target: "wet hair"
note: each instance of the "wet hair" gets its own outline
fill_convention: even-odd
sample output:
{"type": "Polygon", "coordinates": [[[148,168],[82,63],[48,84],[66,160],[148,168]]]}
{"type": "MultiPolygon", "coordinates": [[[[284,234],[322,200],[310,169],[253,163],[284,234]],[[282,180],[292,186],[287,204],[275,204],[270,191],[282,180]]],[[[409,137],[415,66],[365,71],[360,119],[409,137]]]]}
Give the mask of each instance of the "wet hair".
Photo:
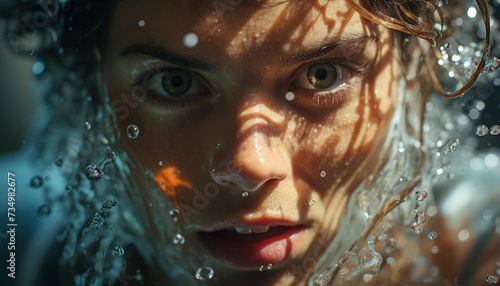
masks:
{"type": "MultiPolygon", "coordinates": [[[[444,12],[442,8],[443,0],[431,1],[433,0],[381,0],[377,1],[369,0],[348,0],[352,7],[358,11],[362,16],[371,21],[408,35],[413,35],[430,43],[433,48],[437,46],[439,39],[453,31],[453,29],[445,30],[446,26],[444,12]]],[[[429,71],[436,90],[444,96],[453,98],[463,95],[474,83],[484,68],[488,59],[489,53],[489,46],[490,26],[487,0],[475,0],[481,14],[485,29],[485,42],[482,51],[482,55],[473,73],[456,92],[445,92],[439,80],[434,71],[436,67],[436,60],[432,61],[426,58],[427,71],[429,71]]],[[[456,10],[457,3],[447,3],[447,11],[456,10]]],[[[453,15],[448,13],[448,18],[454,18],[453,15]]],[[[407,54],[402,56],[410,57],[407,54]]],[[[413,52],[410,48],[409,53],[413,52]]]]}

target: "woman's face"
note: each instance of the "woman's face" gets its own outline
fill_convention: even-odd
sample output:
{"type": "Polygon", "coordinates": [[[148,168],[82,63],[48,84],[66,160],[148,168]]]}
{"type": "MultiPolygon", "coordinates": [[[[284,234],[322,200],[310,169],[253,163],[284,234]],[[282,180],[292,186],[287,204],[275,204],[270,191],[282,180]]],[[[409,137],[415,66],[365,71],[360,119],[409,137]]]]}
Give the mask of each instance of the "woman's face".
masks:
{"type": "MultiPolygon", "coordinates": [[[[109,101],[117,117],[119,142],[135,164],[154,173],[165,197],[181,211],[180,228],[187,242],[178,249],[193,261],[194,265],[178,264],[193,273],[200,265],[212,266],[219,282],[257,285],[256,280],[277,284],[303,280],[309,275],[312,267],[336,233],[347,202],[354,189],[380,165],[381,151],[396,104],[399,77],[398,54],[390,31],[365,20],[343,1],[222,1],[119,1],[111,17],[105,52],[105,76],[109,101]],[[140,129],[137,138],[128,138],[126,129],[133,123],[140,129]],[[271,270],[266,269],[269,262],[273,265],[271,270]],[[266,270],[258,271],[262,264],[266,270]]],[[[150,235],[158,248],[172,247],[172,240],[158,241],[154,233],[150,235]]],[[[135,179],[145,180],[140,174],[135,179]]]]}

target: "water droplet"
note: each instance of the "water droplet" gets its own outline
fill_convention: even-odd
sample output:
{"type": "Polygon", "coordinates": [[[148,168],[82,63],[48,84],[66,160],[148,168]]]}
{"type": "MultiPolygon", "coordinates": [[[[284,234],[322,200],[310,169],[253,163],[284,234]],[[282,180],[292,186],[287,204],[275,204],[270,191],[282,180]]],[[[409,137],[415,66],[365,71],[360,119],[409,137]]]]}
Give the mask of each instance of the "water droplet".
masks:
{"type": "Polygon", "coordinates": [[[439,253],[439,247],[437,246],[433,246],[430,248],[430,252],[433,254],[435,254],[439,253]]]}
{"type": "Polygon", "coordinates": [[[171,218],[173,222],[177,222],[179,218],[180,211],[177,209],[171,209],[169,213],[171,218]]]}
{"type": "Polygon", "coordinates": [[[452,49],[452,44],[450,43],[445,43],[443,46],[444,49],[452,49]]]}
{"type": "Polygon", "coordinates": [[[349,251],[345,253],[338,259],[337,264],[340,268],[339,272],[342,276],[346,276],[351,275],[355,272],[359,265],[354,253],[349,251]]]}
{"type": "Polygon", "coordinates": [[[183,235],[179,233],[178,233],[174,235],[173,242],[176,245],[183,245],[185,243],[185,239],[183,235]]]}
{"type": "Polygon", "coordinates": [[[118,245],[114,247],[111,251],[112,256],[114,257],[118,257],[123,255],[124,253],[124,248],[118,245]]]}
{"type": "Polygon", "coordinates": [[[49,205],[48,204],[44,204],[42,205],[38,208],[37,213],[40,216],[46,216],[50,214],[51,213],[51,209],[49,205]]]}
{"type": "Polygon", "coordinates": [[[425,199],[428,195],[426,191],[418,191],[415,193],[417,201],[421,202],[425,200],[425,199]]]}
{"type": "Polygon", "coordinates": [[[295,94],[292,92],[290,91],[285,94],[285,99],[288,101],[293,101],[295,97],[295,94]]]}
{"type": "Polygon", "coordinates": [[[380,241],[384,241],[387,237],[387,234],[386,233],[382,233],[378,236],[378,240],[380,241]]]}
{"type": "Polygon", "coordinates": [[[102,203],[102,209],[110,209],[116,206],[118,202],[116,201],[118,200],[114,199],[112,200],[108,200],[102,203]]]}
{"type": "Polygon", "coordinates": [[[267,266],[267,270],[271,270],[273,265],[271,264],[273,263],[268,263],[267,266]]]}
{"type": "Polygon", "coordinates": [[[320,177],[324,178],[324,176],[325,178],[327,174],[326,171],[324,171],[324,170],[320,172],[320,177]]]}
{"type": "Polygon", "coordinates": [[[198,41],[198,37],[196,34],[192,33],[187,33],[183,38],[183,43],[186,47],[191,48],[195,47],[197,45],[198,41]]]}
{"type": "Polygon", "coordinates": [[[213,278],[214,274],[214,272],[212,268],[207,266],[203,266],[199,268],[198,268],[196,272],[195,277],[196,279],[202,281],[206,280],[210,280],[213,278]]]}
{"type": "Polygon", "coordinates": [[[415,213],[414,217],[414,221],[419,224],[421,224],[425,222],[426,220],[426,213],[424,211],[420,211],[416,213],[415,213]]]}
{"type": "Polygon", "coordinates": [[[500,126],[498,125],[494,125],[492,126],[491,126],[490,130],[490,134],[493,135],[499,135],[500,133],[500,126]]]}
{"type": "Polygon", "coordinates": [[[485,64],[481,72],[492,72],[497,70],[500,66],[500,59],[499,59],[495,57],[491,57],[493,58],[488,58],[486,59],[485,64]]]}
{"type": "Polygon", "coordinates": [[[242,195],[244,197],[248,197],[249,193],[247,192],[243,192],[242,195]]]}
{"type": "Polygon", "coordinates": [[[431,240],[433,240],[437,237],[437,233],[436,232],[432,232],[428,234],[428,238],[431,240]]]}
{"type": "Polygon", "coordinates": [[[411,227],[411,231],[416,234],[420,234],[422,230],[422,225],[418,223],[414,222],[415,223],[412,223],[411,227]]]}
{"type": "Polygon", "coordinates": [[[71,185],[68,185],[65,187],[66,191],[71,191],[73,189],[71,185]]]}
{"type": "Polygon", "coordinates": [[[45,65],[41,62],[35,62],[32,67],[32,71],[35,75],[39,75],[42,74],[45,68],[45,65]]]}
{"type": "Polygon", "coordinates": [[[498,283],[499,279],[497,276],[489,275],[488,276],[486,279],[486,282],[489,284],[494,284],[498,283]]]}
{"type": "Polygon", "coordinates": [[[138,20],[138,24],[140,27],[144,27],[145,25],[145,21],[144,20],[140,20],[139,22],[138,20]]]}
{"type": "Polygon", "coordinates": [[[95,165],[90,165],[86,167],[86,175],[88,180],[98,181],[103,175],[102,171],[95,165]]]}
{"type": "Polygon", "coordinates": [[[139,133],[139,129],[137,125],[133,124],[132,124],[127,127],[127,133],[128,137],[132,139],[136,139],[138,137],[139,133]]]}
{"type": "Polygon", "coordinates": [[[84,124],[85,130],[90,130],[92,127],[90,122],[85,122],[85,126],[84,124]]]}
{"type": "Polygon", "coordinates": [[[56,166],[61,167],[63,163],[63,159],[61,157],[57,157],[55,161],[54,162],[56,166]]]}
{"type": "Polygon", "coordinates": [[[331,278],[325,274],[320,274],[314,282],[320,286],[324,286],[329,285],[331,278]]]}
{"type": "Polygon", "coordinates": [[[160,181],[160,185],[162,185],[163,187],[164,183],[163,181],[162,181],[160,181]]]}
{"type": "Polygon", "coordinates": [[[369,248],[365,248],[361,260],[363,268],[363,273],[366,274],[370,274],[374,275],[377,274],[383,261],[382,257],[378,252],[374,250],[369,248]]]}
{"type": "Polygon", "coordinates": [[[447,154],[455,151],[461,144],[460,140],[458,139],[450,139],[443,145],[442,150],[443,150],[442,153],[447,154]]]}
{"type": "Polygon", "coordinates": [[[484,136],[488,134],[489,130],[487,126],[483,124],[479,124],[481,125],[477,125],[474,129],[474,133],[478,136],[484,136]]]}
{"type": "Polygon", "coordinates": [[[42,186],[43,184],[43,178],[40,176],[37,176],[33,177],[30,181],[30,186],[34,188],[38,188],[42,186]]]}

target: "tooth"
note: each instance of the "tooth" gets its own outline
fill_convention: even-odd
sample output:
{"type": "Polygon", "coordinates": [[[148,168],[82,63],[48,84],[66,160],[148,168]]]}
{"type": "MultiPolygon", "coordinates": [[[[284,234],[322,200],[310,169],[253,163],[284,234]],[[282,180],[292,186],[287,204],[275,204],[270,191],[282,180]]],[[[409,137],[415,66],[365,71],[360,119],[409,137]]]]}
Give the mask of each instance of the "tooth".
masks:
{"type": "Polygon", "coordinates": [[[269,229],[269,227],[264,227],[260,228],[253,228],[251,229],[252,233],[264,233],[268,231],[269,229]]]}
{"type": "Polygon", "coordinates": [[[243,234],[251,234],[252,232],[253,231],[249,228],[243,228],[235,227],[235,231],[238,233],[243,234]]]}

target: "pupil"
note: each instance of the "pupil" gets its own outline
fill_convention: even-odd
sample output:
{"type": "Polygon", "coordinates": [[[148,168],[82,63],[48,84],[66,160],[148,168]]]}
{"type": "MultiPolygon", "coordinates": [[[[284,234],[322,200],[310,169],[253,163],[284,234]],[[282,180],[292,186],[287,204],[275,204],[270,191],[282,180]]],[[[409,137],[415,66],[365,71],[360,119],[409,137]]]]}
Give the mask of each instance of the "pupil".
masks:
{"type": "Polygon", "coordinates": [[[184,83],[184,81],[182,77],[180,76],[175,76],[171,79],[171,83],[174,87],[178,87],[177,88],[183,85],[184,83]]]}
{"type": "Polygon", "coordinates": [[[315,74],[316,78],[319,80],[325,80],[327,77],[327,71],[324,69],[318,69],[315,74]]]}

